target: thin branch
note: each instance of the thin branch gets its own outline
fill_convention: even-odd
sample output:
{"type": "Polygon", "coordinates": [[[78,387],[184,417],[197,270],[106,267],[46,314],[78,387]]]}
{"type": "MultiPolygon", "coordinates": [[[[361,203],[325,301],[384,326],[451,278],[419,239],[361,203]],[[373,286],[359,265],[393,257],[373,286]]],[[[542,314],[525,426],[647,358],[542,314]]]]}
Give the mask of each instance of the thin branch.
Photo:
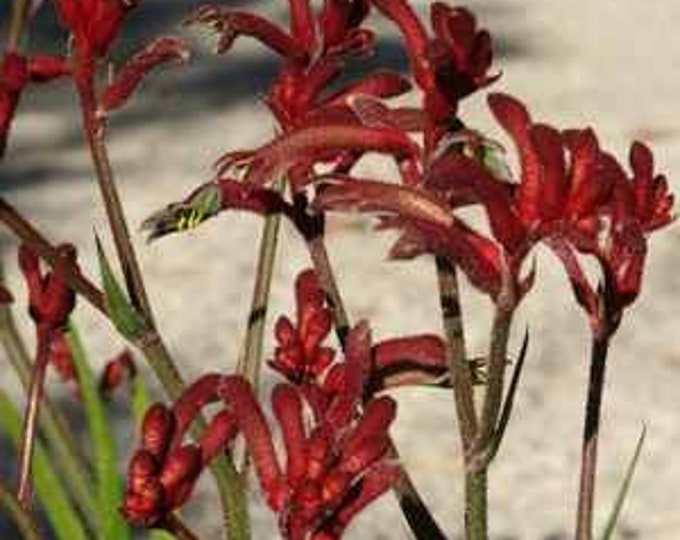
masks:
{"type": "Polygon", "coordinates": [[[31,379],[27,399],[27,403],[20,445],[18,475],[17,499],[20,505],[25,508],[30,508],[30,479],[34,445],[35,441],[38,412],[43,390],[46,373],[49,360],[49,352],[51,340],[54,332],[52,329],[39,325],[37,331],[37,347],[36,358],[31,375],[31,379]]]}
{"type": "Polygon", "coordinates": [[[469,362],[467,358],[459,290],[456,269],[445,257],[436,256],[436,264],[441,308],[444,328],[446,336],[446,353],[456,408],[461,440],[466,453],[471,446],[477,431],[477,417],[474,404],[473,383],[469,362]]]}
{"type": "Polygon", "coordinates": [[[601,408],[604,388],[606,365],[609,343],[609,336],[603,337],[594,337],[591,346],[591,354],[587,401],[586,401],[580,475],[576,532],[575,539],[580,540],[590,540],[593,535],[593,512],[595,493],[597,462],[598,440],[601,416],[601,408]]]}
{"type": "MultiPolygon", "coordinates": [[[[53,266],[58,258],[58,249],[47,240],[43,234],[17,212],[15,208],[6,201],[0,197],[0,222],[4,223],[18,238],[28,245],[43,259],[53,266]]],[[[103,314],[108,315],[102,291],[80,272],[79,268],[75,265],[70,265],[68,269],[67,279],[70,286],[103,314]]]]}

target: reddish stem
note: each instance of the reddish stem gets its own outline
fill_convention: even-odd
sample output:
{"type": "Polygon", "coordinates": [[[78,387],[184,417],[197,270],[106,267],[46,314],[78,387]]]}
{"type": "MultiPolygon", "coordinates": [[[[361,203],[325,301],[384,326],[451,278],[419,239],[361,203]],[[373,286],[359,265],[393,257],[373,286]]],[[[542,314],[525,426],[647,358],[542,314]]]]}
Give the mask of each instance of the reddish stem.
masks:
{"type": "Polygon", "coordinates": [[[19,468],[17,498],[22,507],[29,508],[31,466],[35,441],[39,404],[42,396],[45,378],[49,362],[50,344],[54,329],[40,324],[37,329],[37,348],[36,359],[32,372],[20,446],[19,459],[19,468]]]}

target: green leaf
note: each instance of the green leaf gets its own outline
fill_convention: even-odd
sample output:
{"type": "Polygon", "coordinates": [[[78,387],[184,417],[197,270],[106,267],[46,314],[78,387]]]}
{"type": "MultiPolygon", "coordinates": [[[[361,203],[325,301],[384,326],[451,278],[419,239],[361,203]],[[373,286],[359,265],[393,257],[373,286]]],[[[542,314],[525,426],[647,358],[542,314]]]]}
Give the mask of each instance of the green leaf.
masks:
{"type": "MultiPolygon", "coordinates": [[[[51,466],[52,458],[48,454],[40,441],[36,439],[32,468],[32,476],[38,500],[46,512],[48,520],[57,537],[61,540],[88,540],[83,523],[74,508],[60,477],[51,466]]],[[[0,390],[0,425],[15,446],[19,447],[22,430],[22,416],[4,391],[0,390]]]]}
{"type": "Polygon", "coordinates": [[[643,427],[640,435],[632,458],[628,466],[624,480],[619,490],[613,507],[608,519],[602,536],[602,540],[609,540],[614,537],[614,533],[618,520],[621,511],[632,483],[633,476],[639,460],[646,436],[646,426],[643,427]]]}
{"type": "Polygon", "coordinates": [[[143,316],[136,310],[119,284],[115,276],[99,239],[96,236],[96,241],[100,270],[100,275],[106,299],[107,308],[111,319],[114,325],[123,337],[130,341],[134,341],[142,336],[147,330],[147,326],[143,316]]]}
{"type": "Polygon", "coordinates": [[[93,460],[95,465],[97,505],[102,536],[108,540],[125,540],[131,538],[129,527],[120,514],[119,509],[123,501],[123,484],[117,469],[115,442],[111,432],[105,404],[99,393],[95,378],[86,358],[82,343],[75,327],[70,325],[67,335],[77,375],[93,449],[93,460]]]}

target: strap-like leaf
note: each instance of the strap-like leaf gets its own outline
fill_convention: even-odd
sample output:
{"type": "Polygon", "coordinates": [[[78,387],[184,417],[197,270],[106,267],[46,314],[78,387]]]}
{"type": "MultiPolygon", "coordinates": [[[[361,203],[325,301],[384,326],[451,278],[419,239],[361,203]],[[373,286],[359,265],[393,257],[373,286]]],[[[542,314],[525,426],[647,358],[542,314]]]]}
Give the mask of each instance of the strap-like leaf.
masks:
{"type": "Polygon", "coordinates": [[[633,476],[643,447],[646,435],[646,426],[643,427],[637,443],[634,453],[628,466],[624,480],[619,490],[613,507],[606,524],[605,528],[601,537],[602,540],[609,540],[614,537],[614,532],[620,513],[622,509],[631,485],[633,476]]]}
{"type": "Polygon", "coordinates": [[[147,328],[146,322],[143,317],[134,307],[130,302],[117,280],[109,263],[103,248],[98,238],[96,238],[96,242],[99,262],[101,279],[106,299],[107,308],[114,325],[123,337],[130,341],[134,341],[143,335],[147,328]]]}

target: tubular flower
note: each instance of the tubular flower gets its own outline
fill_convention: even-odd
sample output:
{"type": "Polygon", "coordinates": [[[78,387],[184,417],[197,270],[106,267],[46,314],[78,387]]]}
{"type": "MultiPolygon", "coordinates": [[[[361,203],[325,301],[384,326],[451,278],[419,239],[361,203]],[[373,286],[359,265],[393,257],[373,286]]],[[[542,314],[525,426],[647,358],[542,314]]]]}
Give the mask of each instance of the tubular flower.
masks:
{"type": "Polygon", "coordinates": [[[351,518],[366,505],[389,488],[394,479],[394,472],[386,461],[388,442],[387,431],[394,417],[395,405],[391,398],[383,397],[370,402],[362,415],[357,415],[340,430],[334,430],[332,425],[318,422],[308,425],[304,415],[303,399],[294,387],[286,384],[277,386],[272,393],[272,406],[280,427],[286,454],[285,465],[281,465],[276,454],[271,430],[247,380],[237,376],[224,377],[208,375],[187,390],[192,397],[190,401],[182,400],[171,410],[158,403],[148,410],[143,424],[141,447],[132,458],[128,470],[128,487],[122,511],[129,521],[148,526],[155,525],[187,500],[202,469],[239,434],[243,436],[268,506],[278,513],[281,530],[286,538],[303,539],[318,534],[330,534],[329,538],[338,538],[351,518]],[[223,401],[226,408],[215,416],[198,445],[181,444],[184,432],[200,407],[218,399],[223,401]]]}
{"type": "Polygon", "coordinates": [[[102,58],[106,56],[111,45],[118,35],[125,17],[137,4],[137,0],[56,0],[56,6],[61,24],[72,33],[75,46],[79,54],[88,59],[102,58]]]}
{"type": "Polygon", "coordinates": [[[37,83],[48,82],[63,75],[68,74],[69,70],[66,64],[61,58],[47,55],[34,55],[30,57],[25,57],[14,51],[8,51],[4,53],[0,70],[0,159],[4,154],[11,126],[22,92],[29,83],[37,83]]]}
{"type": "Polygon", "coordinates": [[[63,328],[67,323],[68,319],[75,305],[76,297],[74,292],[67,283],[67,274],[69,266],[73,265],[75,260],[75,248],[70,245],[59,246],[59,257],[54,269],[45,273],[41,271],[38,255],[27,244],[22,244],[19,249],[19,266],[28,286],[29,294],[29,312],[37,327],[46,329],[51,332],[63,328]]]}
{"type": "Polygon", "coordinates": [[[275,334],[278,345],[275,351],[274,359],[268,364],[292,383],[297,384],[315,381],[328,367],[332,363],[335,353],[333,348],[322,346],[323,341],[327,338],[331,330],[331,315],[325,304],[325,296],[313,271],[308,269],[298,275],[295,285],[296,293],[297,315],[295,325],[287,316],[280,316],[275,327],[275,334]]]}

